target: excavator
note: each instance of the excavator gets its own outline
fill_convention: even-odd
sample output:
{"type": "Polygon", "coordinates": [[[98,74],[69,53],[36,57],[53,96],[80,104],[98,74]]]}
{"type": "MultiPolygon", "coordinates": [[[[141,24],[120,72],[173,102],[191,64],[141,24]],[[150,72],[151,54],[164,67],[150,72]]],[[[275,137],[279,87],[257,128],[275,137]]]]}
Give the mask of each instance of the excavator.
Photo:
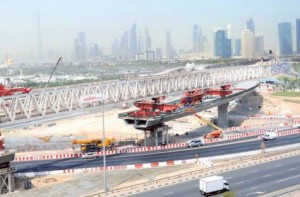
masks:
{"type": "Polygon", "coordinates": [[[195,116],[203,122],[209,125],[215,129],[216,129],[216,130],[209,133],[203,136],[205,139],[220,138],[223,133],[223,130],[219,127],[207,120],[203,118],[196,113],[194,109],[190,108],[189,108],[184,111],[188,112],[193,113],[195,116]]]}
{"type": "MultiPolygon", "coordinates": [[[[102,149],[103,148],[103,144],[101,139],[85,139],[81,140],[73,140],[72,143],[73,145],[80,144],[80,150],[83,152],[96,152],[102,149]]],[[[110,149],[111,150],[114,146],[116,141],[115,138],[105,138],[105,142],[104,143],[106,148],[110,149]]],[[[74,146],[73,147],[74,149],[74,146]]]]}

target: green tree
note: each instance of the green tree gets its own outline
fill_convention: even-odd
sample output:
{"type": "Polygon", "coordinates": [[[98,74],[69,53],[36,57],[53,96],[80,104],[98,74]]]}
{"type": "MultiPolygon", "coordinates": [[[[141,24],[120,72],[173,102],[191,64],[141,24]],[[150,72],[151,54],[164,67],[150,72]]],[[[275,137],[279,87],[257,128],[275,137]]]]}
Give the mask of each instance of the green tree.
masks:
{"type": "Polygon", "coordinates": [[[290,79],[292,80],[289,80],[288,84],[288,88],[290,91],[294,91],[294,90],[296,87],[296,80],[294,79],[290,79]]]}
{"type": "Polygon", "coordinates": [[[289,81],[289,78],[285,76],[283,77],[284,87],[284,92],[286,92],[287,85],[289,81]]]}

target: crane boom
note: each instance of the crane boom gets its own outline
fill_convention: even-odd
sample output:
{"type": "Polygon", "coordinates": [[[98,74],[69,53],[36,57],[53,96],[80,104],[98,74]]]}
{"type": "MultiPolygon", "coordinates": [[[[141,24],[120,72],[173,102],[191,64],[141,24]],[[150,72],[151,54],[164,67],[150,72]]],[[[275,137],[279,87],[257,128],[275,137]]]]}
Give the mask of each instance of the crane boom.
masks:
{"type": "Polygon", "coordinates": [[[194,109],[190,108],[189,108],[185,110],[187,111],[185,112],[188,112],[192,113],[199,119],[205,123],[209,125],[215,129],[216,129],[216,130],[209,133],[204,136],[204,138],[209,139],[213,138],[217,138],[221,136],[223,132],[221,128],[209,121],[203,118],[196,113],[194,109]]]}

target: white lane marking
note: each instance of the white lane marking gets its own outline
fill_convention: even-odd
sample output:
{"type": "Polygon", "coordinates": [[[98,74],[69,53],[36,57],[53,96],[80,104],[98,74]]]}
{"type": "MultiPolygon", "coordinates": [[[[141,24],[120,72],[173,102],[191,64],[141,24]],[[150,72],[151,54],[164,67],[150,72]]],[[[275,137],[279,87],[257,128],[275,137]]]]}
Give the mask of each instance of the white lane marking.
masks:
{"type": "Polygon", "coordinates": [[[266,175],[262,176],[264,177],[268,177],[272,175],[270,174],[266,175]]]}
{"type": "MultiPolygon", "coordinates": [[[[265,193],[266,192],[262,192],[258,191],[259,192],[255,192],[244,195],[247,196],[255,194],[261,194],[265,193]]],[[[256,195],[256,196],[257,196],[258,195],[256,195]]]]}
{"type": "Polygon", "coordinates": [[[242,181],[240,182],[235,184],[240,184],[244,183],[244,181],[242,181]]]}
{"type": "Polygon", "coordinates": [[[174,193],[175,192],[169,192],[167,193],[163,194],[166,196],[174,193]]]}
{"type": "Polygon", "coordinates": [[[250,188],[250,190],[257,189],[259,187],[257,186],[250,188]]]}
{"type": "Polygon", "coordinates": [[[258,170],[255,170],[251,171],[251,173],[254,173],[260,171],[258,170]]]}
{"type": "Polygon", "coordinates": [[[278,167],[284,165],[282,164],[277,164],[279,165],[275,165],[278,167]]]}
{"type": "Polygon", "coordinates": [[[276,181],[277,183],[285,181],[299,177],[300,177],[300,175],[296,175],[296,176],[291,177],[284,179],[283,179],[276,181]]]}
{"type": "Polygon", "coordinates": [[[295,169],[297,168],[293,168],[289,169],[289,171],[297,170],[295,169]]]}
{"type": "Polygon", "coordinates": [[[226,179],[230,179],[234,177],[226,177],[226,179]]]}

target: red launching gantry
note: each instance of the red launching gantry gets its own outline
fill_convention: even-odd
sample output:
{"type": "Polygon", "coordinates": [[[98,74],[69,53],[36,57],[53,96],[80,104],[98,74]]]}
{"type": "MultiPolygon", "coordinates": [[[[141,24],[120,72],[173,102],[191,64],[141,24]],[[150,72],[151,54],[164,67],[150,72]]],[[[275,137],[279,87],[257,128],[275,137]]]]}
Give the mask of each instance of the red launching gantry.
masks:
{"type": "Polygon", "coordinates": [[[128,115],[136,117],[149,117],[158,116],[162,114],[160,113],[171,113],[175,111],[175,110],[180,107],[176,104],[164,104],[160,102],[165,99],[165,96],[161,96],[163,97],[158,97],[152,98],[152,101],[136,101],[134,104],[135,106],[139,108],[139,110],[137,111],[129,112],[128,115]]]}
{"type": "Polygon", "coordinates": [[[201,89],[199,89],[197,90],[184,92],[185,97],[184,97],[180,99],[180,103],[184,105],[192,105],[197,104],[201,102],[202,102],[203,98],[205,95],[205,91],[201,89]]]}
{"type": "Polygon", "coordinates": [[[228,95],[232,94],[232,90],[230,90],[231,86],[232,85],[229,84],[221,86],[221,88],[219,89],[209,89],[205,90],[206,95],[212,95],[221,96],[219,97],[223,98],[228,95]]]}
{"type": "Polygon", "coordinates": [[[1,85],[0,86],[0,96],[8,96],[18,94],[24,94],[31,93],[29,92],[33,89],[29,88],[20,87],[14,88],[5,88],[5,86],[1,85]]]}
{"type": "Polygon", "coordinates": [[[223,98],[228,95],[232,94],[231,86],[232,85],[228,84],[227,85],[223,85],[220,89],[199,89],[191,91],[188,91],[184,92],[184,97],[179,100],[181,101],[177,104],[173,103],[165,104],[167,103],[161,103],[161,101],[165,99],[165,96],[158,97],[152,98],[152,101],[148,101],[144,100],[134,102],[134,105],[140,110],[133,111],[126,113],[128,116],[142,118],[146,118],[163,115],[164,114],[170,114],[174,112],[174,111],[182,106],[195,106],[202,102],[203,98],[203,97],[212,95],[219,96],[223,98]]]}

